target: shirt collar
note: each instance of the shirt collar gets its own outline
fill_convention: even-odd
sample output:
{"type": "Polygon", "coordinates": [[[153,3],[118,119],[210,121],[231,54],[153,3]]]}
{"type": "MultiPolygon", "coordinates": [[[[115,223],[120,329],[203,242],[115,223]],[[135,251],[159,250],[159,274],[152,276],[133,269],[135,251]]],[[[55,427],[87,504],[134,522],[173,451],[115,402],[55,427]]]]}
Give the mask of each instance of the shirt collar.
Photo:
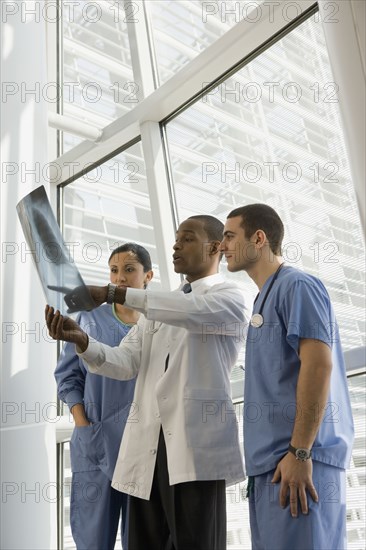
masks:
{"type": "MultiPolygon", "coordinates": [[[[222,274],[218,273],[197,280],[191,283],[192,291],[196,291],[201,288],[210,287],[216,284],[218,284],[224,282],[225,280],[222,274]]],[[[185,284],[189,282],[185,279],[179,288],[181,290],[184,285],[185,284]]]]}

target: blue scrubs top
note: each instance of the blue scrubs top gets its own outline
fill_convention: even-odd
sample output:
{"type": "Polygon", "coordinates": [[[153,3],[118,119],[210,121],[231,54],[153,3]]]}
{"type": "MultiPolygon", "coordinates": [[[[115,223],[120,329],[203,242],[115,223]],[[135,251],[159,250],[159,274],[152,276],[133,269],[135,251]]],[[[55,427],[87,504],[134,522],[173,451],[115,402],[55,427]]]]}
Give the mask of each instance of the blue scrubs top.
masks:
{"type": "MultiPolygon", "coordinates": [[[[300,365],[298,353],[300,338],[316,339],[324,342],[331,347],[333,364],[328,401],[323,420],[314,443],[312,453],[312,459],[344,469],[349,465],[354,434],[353,422],[344,362],[337,324],[327,291],[319,279],[289,266],[283,266],[266,300],[262,312],[264,323],[260,328],[249,327],[246,346],[244,402],[244,446],[247,475],[253,476],[262,474],[274,469],[281,458],[287,453],[296,414],[301,414],[296,405],[296,389],[300,365]]],[[[267,280],[254,306],[253,313],[258,313],[264,297],[274,275],[267,280]]],[[[314,409],[314,415],[320,413],[314,409]]]]}
{"type": "MultiPolygon", "coordinates": [[[[60,355],[55,372],[59,398],[71,408],[75,403],[83,403],[86,410],[87,417],[93,424],[94,440],[90,440],[93,446],[99,445],[103,446],[103,459],[95,463],[89,458],[75,457],[71,452],[72,472],[98,469],[102,470],[111,480],[113,474],[124,429],[128,416],[134,393],[135,379],[127,381],[120,381],[93,374],[89,372],[82,359],[77,356],[74,344],[66,343],[60,355]]],[[[123,337],[128,333],[131,327],[121,322],[113,313],[112,306],[105,304],[90,312],[81,312],[76,319],[82,329],[92,337],[111,346],[118,346],[123,337]]]]}

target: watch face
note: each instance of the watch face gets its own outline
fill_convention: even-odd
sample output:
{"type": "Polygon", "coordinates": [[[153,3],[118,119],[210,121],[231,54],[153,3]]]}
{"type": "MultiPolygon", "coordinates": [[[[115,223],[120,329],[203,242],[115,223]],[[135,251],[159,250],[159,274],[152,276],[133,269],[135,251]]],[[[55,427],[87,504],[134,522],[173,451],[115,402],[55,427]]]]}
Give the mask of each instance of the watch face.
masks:
{"type": "Polygon", "coordinates": [[[296,458],[299,460],[304,461],[308,459],[309,457],[309,452],[305,449],[297,449],[296,452],[296,458]]]}

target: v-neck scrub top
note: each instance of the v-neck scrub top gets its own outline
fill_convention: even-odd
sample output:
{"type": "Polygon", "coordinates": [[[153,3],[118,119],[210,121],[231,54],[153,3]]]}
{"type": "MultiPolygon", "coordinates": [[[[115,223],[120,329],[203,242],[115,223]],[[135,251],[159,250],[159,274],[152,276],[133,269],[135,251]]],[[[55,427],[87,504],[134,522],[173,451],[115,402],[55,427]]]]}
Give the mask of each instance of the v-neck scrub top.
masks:
{"type": "MultiPolygon", "coordinates": [[[[262,312],[264,323],[260,328],[249,327],[246,348],[244,406],[244,439],[246,471],[248,475],[253,476],[263,474],[275,468],[282,456],[287,453],[293,429],[296,414],[302,414],[296,405],[296,388],[300,368],[299,349],[300,339],[315,339],[326,343],[332,350],[332,369],[329,395],[323,419],[312,449],[312,460],[345,469],[349,464],[354,434],[352,415],[345,368],[338,328],[328,293],[319,279],[289,266],[284,266],[267,297],[262,312]]],[[[267,279],[255,304],[253,313],[258,312],[273,275],[267,279]]],[[[314,410],[314,416],[322,412],[314,410]]]]}

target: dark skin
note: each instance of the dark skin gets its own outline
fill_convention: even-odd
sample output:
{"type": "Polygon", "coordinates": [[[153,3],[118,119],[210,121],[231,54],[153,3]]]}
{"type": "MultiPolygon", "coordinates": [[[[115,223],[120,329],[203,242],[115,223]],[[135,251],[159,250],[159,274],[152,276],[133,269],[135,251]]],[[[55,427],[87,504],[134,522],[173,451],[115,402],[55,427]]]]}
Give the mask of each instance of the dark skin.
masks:
{"type": "MultiPolygon", "coordinates": [[[[220,260],[220,254],[219,249],[220,241],[210,241],[206,232],[202,221],[195,219],[188,219],[181,223],[176,234],[176,240],[173,246],[173,261],[175,272],[185,274],[188,281],[193,282],[197,280],[217,273],[220,260]]],[[[87,349],[89,341],[88,336],[75,321],[60,314],[59,310],[55,312],[53,307],[47,305],[45,311],[45,317],[50,336],[56,340],[62,340],[75,343],[78,352],[82,353],[87,349]]],[[[108,286],[88,286],[89,291],[97,307],[107,301],[108,286]]],[[[127,287],[120,286],[116,289],[115,298],[115,303],[123,305],[126,298],[127,287]]]]}

